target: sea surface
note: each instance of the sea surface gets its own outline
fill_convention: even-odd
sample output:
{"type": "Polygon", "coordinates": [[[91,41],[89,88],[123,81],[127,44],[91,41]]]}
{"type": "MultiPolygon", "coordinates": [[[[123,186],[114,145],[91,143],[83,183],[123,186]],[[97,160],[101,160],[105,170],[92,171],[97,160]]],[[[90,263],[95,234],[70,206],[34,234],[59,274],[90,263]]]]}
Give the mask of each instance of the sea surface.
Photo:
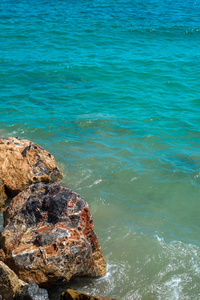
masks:
{"type": "MultiPolygon", "coordinates": [[[[94,221],[95,230],[98,235],[108,266],[107,275],[99,279],[78,278],[71,281],[69,286],[84,292],[122,300],[140,299],[145,300],[152,300],[200,299],[200,0],[55,0],[51,1],[41,0],[1,0],[0,5],[0,136],[4,138],[11,136],[28,139],[37,143],[53,154],[60,166],[64,175],[62,184],[78,193],[88,202],[94,221]]],[[[59,300],[58,293],[64,287],[57,287],[50,291],[51,300],[59,300]]],[[[0,225],[2,231],[3,222],[1,214],[0,225]]]]}

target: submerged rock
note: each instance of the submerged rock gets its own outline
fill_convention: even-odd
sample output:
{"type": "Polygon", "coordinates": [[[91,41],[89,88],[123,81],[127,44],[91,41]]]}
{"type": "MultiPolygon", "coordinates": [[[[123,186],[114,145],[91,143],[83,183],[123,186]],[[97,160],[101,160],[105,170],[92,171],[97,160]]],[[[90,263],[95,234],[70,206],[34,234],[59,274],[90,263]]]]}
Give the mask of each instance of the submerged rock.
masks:
{"type": "Polygon", "coordinates": [[[6,265],[1,261],[0,262],[0,294],[4,300],[9,300],[13,299],[17,292],[24,284],[12,270],[6,265]]]}
{"type": "Polygon", "coordinates": [[[72,276],[83,276],[98,277],[106,274],[106,263],[99,243],[98,238],[93,229],[93,221],[90,215],[88,204],[77,194],[57,183],[51,184],[38,183],[29,187],[13,198],[9,206],[4,213],[4,229],[1,235],[0,242],[6,255],[5,262],[18,274],[19,278],[27,282],[33,281],[42,286],[50,286],[64,281],[68,281],[72,276]]]}
{"type": "Polygon", "coordinates": [[[48,183],[57,181],[61,179],[62,175],[56,164],[53,156],[48,152],[36,144],[27,140],[20,140],[17,138],[8,138],[6,139],[0,139],[0,178],[4,183],[8,191],[13,195],[15,195],[30,185],[35,183],[42,182],[48,183]]]}
{"type": "Polygon", "coordinates": [[[7,199],[7,195],[5,193],[5,188],[3,183],[0,179],[0,211],[4,208],[5,204],[4,203],[7,199]]]}
{"type": "Polygon", "coordinates": [[[109,299],[107,298],[94,296],[85,294],[85,293],[78,292],[74,290],[70,289],[67,289],[66,291],[62,293],[60,300],[117,300],[115,299],[109,299]]]}

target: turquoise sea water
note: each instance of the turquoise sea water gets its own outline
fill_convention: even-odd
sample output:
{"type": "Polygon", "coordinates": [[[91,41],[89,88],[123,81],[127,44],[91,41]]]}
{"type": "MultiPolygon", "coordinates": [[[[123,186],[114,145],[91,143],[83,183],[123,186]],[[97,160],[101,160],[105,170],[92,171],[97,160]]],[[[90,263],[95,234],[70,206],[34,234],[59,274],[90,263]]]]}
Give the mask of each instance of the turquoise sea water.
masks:
{"type": "MultiPolygon", "coordinates": [[[[88,203],[94,220],[95,228],[100,240],[108,265],[107,275],[99,279],[74,279],[70,286],[88,293],[125,300],[140,299],[157,299],[161,300],[186,299],[200,299],[200,154],[199,150],[200,142],[200,1],[168,0],[106,0],[57,0],[53,1],[1,0],[0,8],[0,137],[16,136],[36,142],[53,154],[61,166],[64,176],[62,184],[81,194],[88,203]]],[[[52,289],[51,294],[52,299],[59,299],[52,289]]]]}

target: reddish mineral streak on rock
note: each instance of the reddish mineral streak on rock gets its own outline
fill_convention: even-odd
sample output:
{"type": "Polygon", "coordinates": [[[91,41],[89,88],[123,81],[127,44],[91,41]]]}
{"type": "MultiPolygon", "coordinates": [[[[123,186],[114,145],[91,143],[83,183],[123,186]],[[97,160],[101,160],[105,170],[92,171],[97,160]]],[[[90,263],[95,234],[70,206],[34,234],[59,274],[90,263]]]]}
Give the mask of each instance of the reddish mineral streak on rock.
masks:
{"type": "Polygon", "coordinates": [[[0,139],[0,178],[5,185],[7,190],[13,195],[15,195],[30,185],[34,183],[43,182],[48,183],[57,181],[62,179],[62,175],[56,164],[53,156],[48,152],[38,145],[34,143],[27,140],[20,140],[17,138],[10,138],[4,139],[0,139]]]}
{"type": "Polygon", "coordinates": [[[5,253],[5,261],[9,267],[15,271],[19,278],[27,282],[33,281],[42,286],[47,286],[59,283],[68,280],[74,276],[85,276],[98,277],[106,274],[106,263],[97,236],[94,231],[93,226],[93,222],[89,211],[88,204],[77,194],[57,183],[51,184],[38,183],[29,187],[13,198],[9,206],[4,213],[4,229],[1,236],[0,243],[5,253]]]}

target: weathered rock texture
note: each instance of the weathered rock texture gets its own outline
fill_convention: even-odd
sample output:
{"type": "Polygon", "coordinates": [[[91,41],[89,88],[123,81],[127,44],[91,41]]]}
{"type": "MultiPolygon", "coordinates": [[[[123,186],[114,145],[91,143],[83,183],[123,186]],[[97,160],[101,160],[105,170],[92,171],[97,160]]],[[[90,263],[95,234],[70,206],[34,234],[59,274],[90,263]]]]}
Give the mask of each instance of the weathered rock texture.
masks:
{"type": "Polygon", "coordinates": [[[46,151],[38,145],[34,143],[27,140],[20,140],[17,138],[9,138],[5,139],[0,139],[0,178],[3,182],[8,190],[11,194],[15,195],[30,185],[35,183],[42,182],[48,183],[57,181],[61,179],[62,175],[60,171],[56,165],[54,157],[50,153],[46,151]]]}
{"type": "MultiPolygon", "coordinates": [[[[0,261],[4,262],[5,260],[5,254],[3,250],[4,249],[0,249],[0,261]]],[[[1,237],[1,233],[0,231],[0,235],[1,237]]],[[[0,246],[1,248],[1,244],[0,246]]]]}
{"type": "Polygon", "coordinates": [[[0,212],[4,207],[5,206],[4,203],[7,199],[7,195],[5,193],[5,188],[3,183],[0,179],[0,212]]]}
{"type": "Polygon", "coordinates": [[[18,290],[23,286],[23,283],[11,269],[2,262],[0,260],[0,295],[1,295],[3,299],[8,300],[6,299],[10,300],[13,299],[18,290]]]}
{"type": "Polygon", "coordinates": [[[0,260],[0,299],[7,300],[13,300],[11,299],[20,300],[48,300],[48,293],[45,289],[40,289],[38,285],[33,282],[31,282],[28,284],[19,279],[17,275],[6,265],[2,262],[0,260]]]}
{"type": "Polygon", "coordinates": [[[86,293],[81,293],[74,290],[68,289],[66,291],[62,293],[60,300],[117,300],[115,299],[110,299],[102,297],[98,297],[90,295],[84,294],[86,293]]]}
{"type": "Polygon", "coordinates": [[[49,300],[48,294],[47,290],[39,288],[39,286],[34,282],[29,282],[31,283],[27,284],[23,287],[17,292],[15,297],[14,300],[49,300]]]}
{"type": "Polygon", "coordinates": [[[9,206],[4,213],[4,229],[1,235],[1,239],[0,243],[6,255],[5,262],[15,271],[19,278],[27,282],[33,281],[42,286],[48,286],[68,280],[73,276],[85,276],[98,277],[106,274],[106,263],[99,243],[98,238],[93,229],[93,222],[89,211],[88,204],[77,194],[57,183],[51,184],[38,183],[29,187],[13,198],[9,206]]]}

